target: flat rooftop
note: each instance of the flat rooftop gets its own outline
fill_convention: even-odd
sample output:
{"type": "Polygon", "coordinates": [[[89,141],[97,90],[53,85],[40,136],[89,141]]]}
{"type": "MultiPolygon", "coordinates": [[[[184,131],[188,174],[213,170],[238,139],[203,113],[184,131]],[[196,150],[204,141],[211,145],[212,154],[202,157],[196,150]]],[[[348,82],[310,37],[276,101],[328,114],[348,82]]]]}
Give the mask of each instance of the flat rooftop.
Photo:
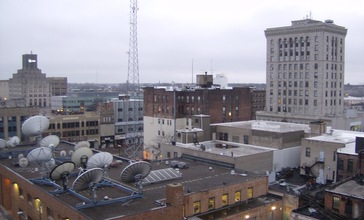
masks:
{"type": "Polygon", "coordinates": [[[364,132],[349,131],[345,130],[340,130],[333,129],[328,132],[328,133],[321,135],[307,138],[305,139],[312,140],[326,142],[338,143],[345,144],[355,143],[356,139],[356,137],[364,137],[364,132]]]}
{"type": "Polygon", "coordinates": [[[364,182],[359,182],[354,180],[350,180],[337,186],[331,189],[328,189],[325,191],[330,192],[342,195],[360,199],[364,199],[364,182]]]}
{"type": "MultiPolygon", "coordinates": [[[[83,208],[78,211],[93,219],[106,219],[113,218],[117,216],[125,216],[143,212],[161,207],[164,201],[166,185],[173,183],[180,183],[183,185],[185,194],[203,191],[215,188],[222,187],[227,184],[233,184],[250,180],[259,177],[264,177],[261,175],[237,170],[232,174],[230,169],[221,167],[216,165],[206,164],[196,162],[180,158],[176,158],[169,160],[165,160],[158,162],[151,162],[152,172],[154,171],[171,168],[171,161],[175,161],[187,163],[189,168],[183,168],[176,170],[183,175],[179,178],[171,179],[160,182],[156,182],[143,185],[143,197],[125,201],[87,208],[83,208]]],[[[38,164],[34,162],[25,167],[20,167],[18,158],[19,154],[27,155],[35,146],[18,146],[13,148],[7,149],[0,151],[0,163],[24,178],[30,180],[50,179],[49,176],[54,167],[47,168],[44,164],[38,164]]],[[[104,179],[131,190],[138,191],[134,183],[129,184],[121,181],[120,174],[130,163],[114,155],[113,160],[113,166],[106,167],[106,174],[104,179]]],[[[58,190],[53,186],[36,182],[34,183],[42,190],[49,192],[50,196],[53,196],[72,207],[78,207],[83,204],[83,200],[71,193],[54,193],[58,190]]],[[[130,193],[115,187],[103,186],[96,189],[97,201],[105,199],[109,200],[129,196],[130,193]]],[[[54,158],[57,164],[61,161],[72,161],[69,152],[74,149],[74,145],[67,143],[61,142],[56,148],[54,152],[54,158]],[[66,151],[67,156],[61,156],[60,151],[66,151]]],[[[76,168],[68,177],[68,182],[67,186],[70,190],[79,174],[81,169],[76,168]]],[[[80,195],[92,199],[92,195],[89,190],[78,191],[80,195]]],[[[58,180],[55,183],[62,187],[62,181],[58,180]]]]}
{"type": "Polygon", "coordinates": [[[254,130],[270,131],[271,132],[283,133],[297,131],[302,131],[302,130],[309,133],[310,129],[309,125],[303,124],[299,124],[282,122],[266,121],[252,120],[250,121],[226,122],[222,123],[216,123],[211,125],[214,126],[221,126],[237,128],[242,128],[254,130]]]}
{"type": "Polygon", "coordinates": [[[201,149],[202,145],[205,149],[204,151],[208,153],[220,155],[223,155],[231,157],[239,157],[256,154],[264,152],[272,151],[277,150],[277,149],[252,145],[244,144],[233,142],[229,142],[225,141],[223,142],[216,140],[218,141],[210,141],[200,142],[199,144],[195,144],[191,143],[185,144],[177,142],[176,146],[188,149],[201,151],[201,149]],[[226,144],[227,147],[222,147],[222,143],[226,144]]]}

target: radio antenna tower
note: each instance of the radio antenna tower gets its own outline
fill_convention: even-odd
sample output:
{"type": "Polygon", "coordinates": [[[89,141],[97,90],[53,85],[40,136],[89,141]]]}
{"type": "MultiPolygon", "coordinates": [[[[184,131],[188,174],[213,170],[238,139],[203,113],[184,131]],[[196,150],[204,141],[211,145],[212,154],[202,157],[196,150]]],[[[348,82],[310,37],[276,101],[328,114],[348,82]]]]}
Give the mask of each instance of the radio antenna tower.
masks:
{"type": "Polygon", "coordinates": [[[130,33],[129,37],[128,66],[127,90],[128,93],[136,92],[139,93],[139,73],[138,52],[137,31],[137,13],[138,9],[137,0],[130,0],[130,33]]]}
{"type": "Polygon", "coordinates": [[[143,121],[139,119],[143,117],[143,104],[142,95],[140,91],[139,80],[139,71],[138,54],[137,31],[137,13],[138,9],[137,0],[130,0],[130,27],[128,59],[128,69],[127,88],[127,92],[129,96],[128,107],[128,121],[126,124],[127,130],[125,143],[126,145],[125,153],[129,159],[134,160],[142,158],[143,142],[143,121]]]}

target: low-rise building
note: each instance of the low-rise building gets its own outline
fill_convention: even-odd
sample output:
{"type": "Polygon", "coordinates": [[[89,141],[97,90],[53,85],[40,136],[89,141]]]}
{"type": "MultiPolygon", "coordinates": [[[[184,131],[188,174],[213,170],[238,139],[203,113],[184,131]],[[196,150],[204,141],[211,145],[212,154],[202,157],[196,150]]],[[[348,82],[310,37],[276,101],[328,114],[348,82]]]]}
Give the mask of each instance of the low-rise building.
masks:
{"type": "MultiPolygon", "coordinates": [[[[151,171],[143,174],[142,188],[134,184],[134,176],[140,172],[147,163],[141,161],[132,163],[116,156],[113,157],[113,164],[106,170],[107,178],[103,177],[92,184],[92,189],[90,182],[93,175],[88,176],[88,172],[93,173],[92,169],[83,170],[83,172],[79,172],[77,164],[76,170],[66,169],[68,173],[61,173],[67,176],[67,182],[57,174],[59,167],[64,170],[63,164],[58,161],[67,161],[72,160],[68,153],[61,155],[63,151],[68,152],[74,149],[73,145],[61,142],[54,153],[56,166],[50,167],[50,173],[46,174],[42,173],[42,166],[33,162],[19,166],[19,154],[26,155],[35,148],[25,146],[13,148],[0,152],[0,205],[14,218],[39,219],[126,219],[130,220],[143,219],[216,219],[220,218],[229,219],[281,219],[283,207],[282,197],[268,193],[268,177],[241,170],[234,170],[214,164],[209,164],[178,158],[171,160],[156,161],[150,163],[151,171]],[[189,166],[177,169],[174,165],[181,163],[189,166]],[[127,174],[131,178],[129,183],[123,177],[127,174]],[[87,185],[79,185],[79,181],[84,183],[87,185]]],[[[66,163],[71,166],[70,162],[66,163]]]]}

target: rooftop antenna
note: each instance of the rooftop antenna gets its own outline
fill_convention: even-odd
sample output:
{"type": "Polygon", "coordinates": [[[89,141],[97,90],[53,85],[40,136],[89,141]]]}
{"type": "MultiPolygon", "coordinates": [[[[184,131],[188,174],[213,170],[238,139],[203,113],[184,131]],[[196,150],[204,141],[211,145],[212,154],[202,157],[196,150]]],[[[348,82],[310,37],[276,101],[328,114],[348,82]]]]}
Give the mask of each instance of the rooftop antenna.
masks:
{"type": "Polygon", "coordinates": [[[97,198],[96,194],[96,190],[98,186],[98,182],[99,183],[103,180],[104,174],[104,170],[100,168],[95,168],[88,170],[77,177],[72,186],[72,188],[76,191],[90,190],[93,194],[93,201],[95,202],[97,198]]]}
{"type": "Polygon", "coordinates": [[[133,111],[128,111],[128,118],[131,119],[130,123],[128,126],[129,129],[126,135],[125,143],[126,147],[125,153],[127,154],[126,156],[130,159],[139,159],[142,157],[142,153],[141,149],[143,145],[142,131],[140,129],[141,126],[139,118],[142,117],[138,114],[142,108],[141,95],[139,81],[139,71],[138,52],[137,29],[137,11],[139,10],[137,0],[130,0],[130,29],[129,40],[128,63],[127,92],[134,95],[134,101],[129,101],[129,108],[133,108],[133,111]]]}
{"type": "Polygon", "coordinates": [[[62,163],[53,168],[49,175],[49,177],[50,179],[55,181],[60,180],[62,180],[63,191],[66,191],[67,189],[68,177],[75,169],[75,165],[73,162],[69,161],[62,163]]]}
{"type": "Polygon", "coordinates": [[[213,67],[212,65],[213,61],[211,57],[210,63],[211,75],[213,75],[213,67]]]}
{"type": "Polygon", "coordinates": [[[41,135],[49,126],[49,120],[47,117],[39,115],[35,116],[33,116],[24,121],[21,128],[22,132],[25,136],[33,137],[35,136],[38,141],[41,137],[41,135]]]}
{"type": "Polygon", "coordinates": [[[137,32],[137,15],[138,7],[137,0],[130,0],[130,33],[129,37],[128,66],[127,88],[128,92],[139,92],[139,74],[138,53],[137,32]]]}
{"type": "Polygon", "coordinates": [[[194,61],[192,58],[192,85],[194,81],[194,61]]]}
{"type": "Polygon", "coordinates": [[[107,152],[99,152],[90,157],[90,158],[87,162],[87,169],[97,168],[101,168],[104,169],[108,167],[112,162],[113,161],[113,157],[111,153],[107,152]]]}
{"type": "Polygon", "coordinates": [[[136,161],[138,162],[133,162],[131,163],[121,172],[120,177],[121,180],[126,183],[135,183],[135,184],[139,191],[139,194],[142,194],[142,182],[144,178],[148,176],[151,170],[151,166],[148,162],[142,161],[136,161]]]}
{"type": "Polygon", "coordinates": [[[49,135],[40,140],[39,145],[42,147],[48,147],[52,149],[52,151],[54,151],[56,147],[57,147],[60,142],[60,140],[58,136],[54,135],[49,135]]]}
{"type": "Polygon", "coordinates": [[[86,147],[81,147],[74,151],[74,152],[71,157],[71,161],[75,163],[76,167],[80,167],[83,169],[85,169],[89,158],[93,155],[93,153],[91,149],[86,147]]]}
{"type": "Polygon", "coordinates": [[[41,174],[43,174],[43,176],[46,172],[46,163],[51,161],[52,157],[53,157],[53,153],[51,149],[47,147],[39,147],[34,149],[28,153],[27,158],[29,162],[34,162],[42,166],[41,174]]]}

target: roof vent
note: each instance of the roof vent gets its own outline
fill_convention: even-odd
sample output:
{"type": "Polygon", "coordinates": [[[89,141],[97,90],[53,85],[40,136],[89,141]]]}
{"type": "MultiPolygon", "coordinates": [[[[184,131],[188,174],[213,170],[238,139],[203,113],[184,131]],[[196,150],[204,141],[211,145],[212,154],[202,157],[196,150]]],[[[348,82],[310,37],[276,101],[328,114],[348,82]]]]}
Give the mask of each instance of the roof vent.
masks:
{"type": "Polygon", "coordinates": [[[330,19],[328,19],[324,21],[326,22],[324,23],[333,24],[334,22],[334,21],[330,19]]]}

